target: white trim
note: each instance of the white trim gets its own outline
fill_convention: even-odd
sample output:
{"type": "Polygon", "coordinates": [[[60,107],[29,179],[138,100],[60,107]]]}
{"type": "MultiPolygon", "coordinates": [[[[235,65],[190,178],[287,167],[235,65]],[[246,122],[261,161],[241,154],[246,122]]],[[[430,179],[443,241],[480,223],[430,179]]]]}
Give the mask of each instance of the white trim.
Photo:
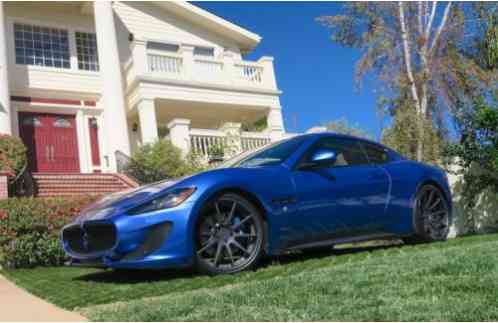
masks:
{"type": "Polygon", "coordinates": [[[89,172],[88,165],[89,166],[87,153],[88,149],[85,138],[87,136],[84,125],[85,118],[83,110],[79,109],[76,113],[75,117],[76,125],[76,130],[78,149],[80,169],[80,173],[85,173],[89,172]]]}
{"type": "Polygon", "coordinates": [[[180,85],[192,88],[211,89],[234,92],[246,92],[251,93],[273,95],[278,96],[284,93],[280,90],[275,90],[256,87],[244,86],[238,86],[218,84],[203,82],[188,80],[174,79],[158,76],[153,76],[148,73],[148,75],[140,75],[136,76],[133,82],[129,86],[126,93],[130,93],[138,84],[142,82],[149,83],[154,83],[170,85],[180,85]]]}
{"type": "MultiPolygon", "coordinates": [[[[41,109],[47,109],[49,110],[56,109],[52,111],[59,111],[64,114],[70,113],[74,113],[79,110],[90,111],[98,111],[99,114],[103,109],[96,104],[96,106],[87,106],[83,105],[83,99],[81,105],[71,105],[48,103],[26,102],[11,100],[12,105],[16,106],[21,107],[21,111],[41,111],[41,109]]],[[[49,113],[59,113],[57,112],[46,112],[49,113]]]]}

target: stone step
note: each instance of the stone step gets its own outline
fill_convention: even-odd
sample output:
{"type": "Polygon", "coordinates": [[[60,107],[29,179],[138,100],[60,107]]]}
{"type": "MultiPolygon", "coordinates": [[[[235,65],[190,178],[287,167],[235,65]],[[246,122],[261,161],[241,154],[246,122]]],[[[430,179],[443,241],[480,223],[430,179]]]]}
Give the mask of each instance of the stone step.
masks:
{"type": "Polygon", "coordinates": [[[33,177],[37,187],[37,197],[68,196],[81,195],[99,195],[126,190],[139,185],[125,175],[108,173],[104,174],[72,174],[34,173],[33,177]]]}

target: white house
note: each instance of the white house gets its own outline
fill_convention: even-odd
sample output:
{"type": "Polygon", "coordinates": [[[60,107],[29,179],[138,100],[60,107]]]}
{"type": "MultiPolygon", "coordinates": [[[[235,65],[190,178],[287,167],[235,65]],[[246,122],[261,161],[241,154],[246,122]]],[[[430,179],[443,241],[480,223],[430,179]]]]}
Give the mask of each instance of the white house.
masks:
{"type": "Polygon", "coordinates": [[[151,142],[158,138],[158,129],[169,129],[169,136],[173,143],[186,152],[193,148],[206,154],[206,147],[221,140],[227,132],[236,131],[243,148],[251,148],[284,136],[284,128],[279,97],[281,92],[277,87],[272,58],[265,56],[256,61],[245,61],[242,55],[251,52],[261,40],[260,36],[186,2],[0,2],[0,132],[20,136],[29,148],[31,170],[36,173],[116,173],[116,151],[129,155],[141,144],[151,142]],[[241,132],[241,125],[249,125],[266,117],[268,128],[262,132],[241,132]]]}

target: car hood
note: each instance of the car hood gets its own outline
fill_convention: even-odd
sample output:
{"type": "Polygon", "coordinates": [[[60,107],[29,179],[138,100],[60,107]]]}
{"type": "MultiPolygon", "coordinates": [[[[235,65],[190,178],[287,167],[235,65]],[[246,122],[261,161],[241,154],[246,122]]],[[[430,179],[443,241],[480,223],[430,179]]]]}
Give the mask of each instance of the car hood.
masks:
{"type": "Polygon", "coordinates": [[[171,187],[183,179],[182,178],[178,179],[162,181],[132,189],[118,192],[107,195],[96,202],[85,208],[81,211],[80,215],[76,218],[76,222],[80,222],[88,220],[95,220],[108,218],[130,208],[141,204],[167,188],[171,187]]]}

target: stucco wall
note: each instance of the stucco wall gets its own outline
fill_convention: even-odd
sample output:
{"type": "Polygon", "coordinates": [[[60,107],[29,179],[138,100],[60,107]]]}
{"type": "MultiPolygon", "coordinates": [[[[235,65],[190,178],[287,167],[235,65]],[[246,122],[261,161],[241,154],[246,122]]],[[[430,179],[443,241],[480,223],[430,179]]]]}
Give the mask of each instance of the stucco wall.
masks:
{"type": "MultiPolygon", "coordinates": [[[[11,92],[18,95],[27,95],[34,90],[41,90],[46,89],[71,93],[90,93],[99,95],[101,87],[101,81],[98,72],[78,70],[74,35],[74,31],[95,32],[95,27],[93,14],[82,13],[82,3],[52,3],[44,5],[35,2],[21,3],[10,3],[6,2],[5,9],[7,20],[7,37],[9,69],[9,80],[11,92]],[[53,68],[38,66],[16,65],[13,26],[14,22],[64,29],[68,30],[71,53],[71,69],[53,68]]],[[[241,59],[240,53],[236,45],[230,41],[174,16],[156,4],[144,2],[114,2],[116,28],[118,35],[119,56],[122,64],[129,61],[131,57],[129,34],[131,33],[138,39],[159,41],[210,47],[215,48],[215,56],[221,55],[224,50],[228,49],[234,54],[236,59],[241,59]]]]}
{"type": "Polygon", "coordinates": [[[462,199],[464,184],[462,176],[450,174],[449,176],[449,180],[453,196],[453,224],[450,231],[450,236],[453,237],[465,234],[469,232],[469,227],[466,220],[472,217],[475,221],[475,228],[478,233],[498,232],[498,192],[495,192],[489,189],[481,194],[477,199],[477,203],[474,208],[470,209],[465,208],[462,199]]]}
{"type": "Polygon", "coordinates": [[[93,16],[80,14],[80,6],[74,5],[58,4],[42,5],[33,2],[25,3],[20,2],[12,3],[6,2],[7,28],[7,41],[9,68],[9,81],[11,92],[15,94],[25,94],[34,89],[48,89],[56,91],[83,92],[98,93],[100,88],[100,82],[99,73],[77,70],[77,61],[74,36],[74,31],[95,32],[93,16]],[[15,52],[13,26],[14,22],[42,26],[66,29],[69,33],[70,48],[74,48],[71,52],[72,69],[53,68],[40,66],[15,65],[15,52]]]}
{"type": "Polygon", "coordinates": [[[113,4],[116,15],[116,25],[118,33],[118,41],[120,48],[120,58],[124,63],[128,60],[130,56],[128,35],[131,33],[138,39],[203,46],[215,48],[215,56],[220,55],[226,47],[235,50],[236,57],[241,58],[236,45],[212,33],[206,31],[176,17],[157,5],[145,2],[117,2],[113,4]]]}

